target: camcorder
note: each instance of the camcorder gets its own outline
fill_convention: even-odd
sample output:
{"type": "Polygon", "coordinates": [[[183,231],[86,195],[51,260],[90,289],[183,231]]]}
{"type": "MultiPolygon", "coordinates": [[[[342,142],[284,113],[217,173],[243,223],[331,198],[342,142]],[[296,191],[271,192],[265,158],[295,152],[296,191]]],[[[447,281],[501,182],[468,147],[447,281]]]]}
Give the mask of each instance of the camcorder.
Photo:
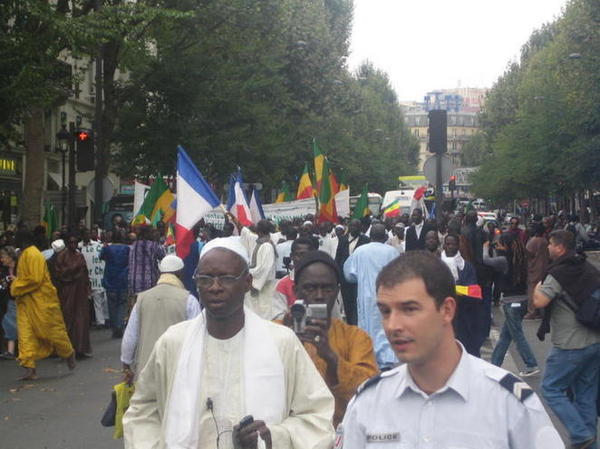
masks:
{"type": "Polygon", "coordinates": [[[291,312],[293,324],[293,329],[296,334],[301,334],[305,333],[306,324],[310,324],[310,319],[317,319],[324,320],[328,318],[327,304],[311,304],[305,305],[304,300],[299,299],[295,301],[291,308],[291,312]]]}

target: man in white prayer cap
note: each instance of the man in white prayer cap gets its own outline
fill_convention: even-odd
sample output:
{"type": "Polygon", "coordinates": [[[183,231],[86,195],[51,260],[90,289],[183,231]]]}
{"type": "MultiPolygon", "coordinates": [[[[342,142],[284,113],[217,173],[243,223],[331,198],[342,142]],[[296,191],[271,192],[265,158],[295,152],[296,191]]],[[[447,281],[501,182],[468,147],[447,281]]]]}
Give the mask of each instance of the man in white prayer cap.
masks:
{"type": "Polygon", "coordinates": [[[203,249],[195,278],[204,310],[196,319],[183,322],[169,328],[157,342],[149,359],[136,384],[136,390],[124,418],[125,449],[232,449],[327,449],[332,446],[334,435],[332,423],[334,400],[322,378],[292,330],[261,318],[244,305],[244,298],[253,281],[249,272],[247,251],[239,241],[227,238],[211,240],[203,249]]]}
{"type": "Polygon", "coordinates": [[[127,381],[131,383],[146,363],[157,340],[171,325],[194,318],[200,314],[201,310],[198,300],[186,290],[182,282],[184,265],[182,259],[174,255],[167,255],[160,261],[159,268],[161,274],[155,286],[145,291],[138,293],[136,302],[131,312],[123,337],[121,348],[121,360],[127,381]]]}

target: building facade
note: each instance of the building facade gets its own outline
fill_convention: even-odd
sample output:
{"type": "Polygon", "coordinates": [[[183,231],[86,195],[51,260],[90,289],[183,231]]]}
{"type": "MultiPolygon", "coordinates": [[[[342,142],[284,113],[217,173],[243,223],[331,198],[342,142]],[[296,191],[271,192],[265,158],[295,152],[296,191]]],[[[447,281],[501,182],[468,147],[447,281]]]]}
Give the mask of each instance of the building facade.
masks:
{"type": "Polygon", "coordinates": [[[428,131],[429,122],[428,117],[428,111],[432,109],[447,109],[447,143],[448,155],[452,160],[454,168],[463,168],[462,148],[479,129],[478,113],[483,105],[486,89],[466,88],[458,88],[431,92],[424,97],[424,102],[410,102],[402,103],[406,123],[412,134],[418,138],[420,145],[419,151],[418,170],[422,173],[424,163],[431,154],[428,149],[429,136],[428,131]]]}

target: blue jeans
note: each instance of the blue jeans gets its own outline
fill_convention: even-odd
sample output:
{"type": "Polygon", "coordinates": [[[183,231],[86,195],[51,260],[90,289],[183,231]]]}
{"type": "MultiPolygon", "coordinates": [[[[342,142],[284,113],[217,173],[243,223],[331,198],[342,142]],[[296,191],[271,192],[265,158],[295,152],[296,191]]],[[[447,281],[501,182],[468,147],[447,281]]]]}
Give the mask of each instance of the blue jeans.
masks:
{"type": "Polygon", "coordinates": [[[109,316],[112,329],[118,332],[123,330],[125,326],[124,322],[127,305],[128,294],[126,290],[118,291],[110,291],[106,290],[108,306],[109,316]]]}
{"type": "Polygon", "coordinates": [[[547,359],[545,372],[542,384],[542,394],[547,403],[565,426],[569,432],[572,444],[580,443],[588,440],[596,435],[596,427],[597,417],[596,402],[600,372],[600,342],[581,349],[566,350],[553,347],[547,359]],[[570,387],[574,395],[573,403],[567,397],[566,392],[570,387]]]}
{"type": "Polygon", "coordinates": [[[526,366],[529,368],[537,367],[537,361],[523,333],[522,322],[523,316],[526,311],[526,302],[517,302],[502,305],[505,317],[504,324],[498,341],[493,351],[491,359],[491,363],[497,366],[501,366],[503,362],[506,353],[510,345],[512,340],[514,340],[518,351],[526,366]],[[519,307],[512,307],[515,303],[519,307]]]}

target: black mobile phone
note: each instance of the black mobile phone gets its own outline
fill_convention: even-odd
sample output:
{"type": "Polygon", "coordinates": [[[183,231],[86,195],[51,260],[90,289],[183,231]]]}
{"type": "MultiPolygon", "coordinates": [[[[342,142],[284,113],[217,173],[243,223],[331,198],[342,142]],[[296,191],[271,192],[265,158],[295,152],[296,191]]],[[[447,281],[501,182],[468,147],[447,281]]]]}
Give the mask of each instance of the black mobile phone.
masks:
{"type": "Polygon", "coordinates": [[[252,415],[248,415],[246,416],[240,420],[239,424],[239,428],[241,429],[253,423],[254,421],[253,417],[252,415]]]}

